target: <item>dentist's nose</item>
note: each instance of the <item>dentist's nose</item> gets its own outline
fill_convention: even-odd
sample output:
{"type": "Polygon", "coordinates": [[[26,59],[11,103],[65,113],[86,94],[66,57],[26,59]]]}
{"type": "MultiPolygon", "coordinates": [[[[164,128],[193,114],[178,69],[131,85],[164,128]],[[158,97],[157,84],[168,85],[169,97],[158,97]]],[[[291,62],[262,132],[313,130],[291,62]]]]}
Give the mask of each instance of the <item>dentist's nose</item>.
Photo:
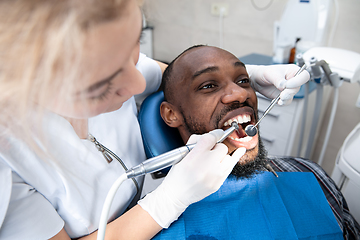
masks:
{"type": "Polygon", "coordinates": [[[222,103],[226,104],[237,101],[241,103],[246,101],[246,100],[249,96],[248,97],[248,92],[243,88],[242,88],[235,83],[232,83],[228,85],[225,90],[225,93],[221,99],[222,103]]]}
{"type": "Polygon", "coordinates": [[[144,77],[143,76],[136,67],[134,63],[130,63],[125,72],[123,77],[124,79],[120,85],[119,84],[119,89],[116,91],[118,95],[131,95],[131,96],[142,93],[145,90],[146,86],[146,82],[144,77]]]}
{"type": "Polygon", "coordinates": [[[132,69],[132,73],[130,79],[129,90],[130,91],[132,95],[140,94],[140,93],[144,92],[144,91],[146,87],[146,81],[144,77],[136,67],[134,66],[132,69]]]}

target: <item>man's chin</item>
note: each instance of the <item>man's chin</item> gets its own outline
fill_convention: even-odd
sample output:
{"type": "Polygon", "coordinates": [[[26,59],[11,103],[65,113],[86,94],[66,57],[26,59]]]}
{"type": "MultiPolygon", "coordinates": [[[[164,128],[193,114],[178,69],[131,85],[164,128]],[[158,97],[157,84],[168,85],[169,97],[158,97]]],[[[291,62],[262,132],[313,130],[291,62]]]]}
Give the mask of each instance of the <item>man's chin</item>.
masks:
{"type": "Polygon", "coordinates": [[[243,165],[250,163],[256,160],[257,155],[258,157],[259,151],[259,145],[257,145],[252,149],[247,150],[245,154],[239,159],[238,164],[243,165]]]}
{"type": "Polygon", "coordinates": [[[239,161],[235,166],[232,171],[231,174],[237,177],[238,178],[250,178],[254,176],[254,175],[263,171],[266,169],[265,166],[267,164],[266,151],[259,137],[259,143],[256,147],[252,149],[247,151],[244,156],[241,157],[239,161]]]}
{"type": "MultiPolygon", "coordinates": [[[[243,165],[251,162],[255,160],[259,153],[259,145],[257,144],[256,146],[250,149],[247,149],[244,155],[239,159],[238,164],[239,164],[243,165]]],[[[240,147],[234,148],[233,146],[229,146],[226,144],[227,145],[229,149],[229,155],[231,155],[240,147]]],[[[242,145],[241,147],[243,147],[242,145]]]]}

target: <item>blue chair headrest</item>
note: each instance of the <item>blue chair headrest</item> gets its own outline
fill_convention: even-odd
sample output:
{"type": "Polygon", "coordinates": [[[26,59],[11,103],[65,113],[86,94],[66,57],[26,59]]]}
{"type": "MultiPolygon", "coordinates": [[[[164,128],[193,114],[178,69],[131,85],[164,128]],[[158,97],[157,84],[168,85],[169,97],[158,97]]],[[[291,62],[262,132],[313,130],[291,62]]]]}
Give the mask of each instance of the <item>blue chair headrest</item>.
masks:
{"type": "Polygon", "coordinates": [[[184,144],[177,129],[169,127],[162,119],[160,113],[160,105],[164,99],[164,95],[162,91],[159,91],[149,96],[144,100],[142,104],[138,115],[138,119],[141,131],[145,151],[147,158],[154,157],[171,150],[184,145],[184,144]]]}

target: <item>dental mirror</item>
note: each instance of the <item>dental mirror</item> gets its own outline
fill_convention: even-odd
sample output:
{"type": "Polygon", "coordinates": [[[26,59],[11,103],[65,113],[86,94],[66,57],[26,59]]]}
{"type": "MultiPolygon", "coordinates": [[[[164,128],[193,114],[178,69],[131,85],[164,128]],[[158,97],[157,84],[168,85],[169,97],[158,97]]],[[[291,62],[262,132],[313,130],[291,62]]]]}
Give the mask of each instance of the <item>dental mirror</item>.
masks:
{"type": "Polygon", "coordinates": [[[245,133],[249,136],[252,137],[256,135],[257,134],[257,130],[256,126],[252,125],[247,125],[245,129],[245,133]]]}
{"type": "MultiPolygon", "coordinates": [[[[245,129],[245,133],[249,136],[252,137],[256,135],[258,131],[256,127],[261,121],[270,111],[276,104],[279,101],[281,92],[277,97],[272,100],[269,106],[265,111],[263,115],[258,121],[255,125],[247,125],[245,129]]],[[[297,72],[294,76],[294,77],[300,74],[306,67],[305,63],[297,72]]]]}

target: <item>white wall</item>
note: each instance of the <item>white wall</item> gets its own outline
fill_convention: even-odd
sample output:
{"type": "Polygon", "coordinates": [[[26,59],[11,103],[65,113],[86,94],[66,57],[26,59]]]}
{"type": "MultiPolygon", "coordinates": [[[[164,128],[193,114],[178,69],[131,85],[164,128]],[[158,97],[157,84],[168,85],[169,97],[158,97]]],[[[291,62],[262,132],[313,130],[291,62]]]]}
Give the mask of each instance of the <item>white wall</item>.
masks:
{"type": "MultiPolygon", "coordinates": [[[[146,0],[144,6],[144,11],[148,21],[148,24],[154,27],[154,58],[162,61],[169,62],[185,49],[196,44],[205,44],[219,46],[219,17],[211,15],[210,11],[212,3],[228,3],[230,7],[229,14],[224,20],[224,41],[223,48],[240,57],[252,53],[256,53],[272,55],[273,33],[273,24],[275,20],[279,20],[287,2],[286,0],[274,0],[266,10],[260,11],[253,6],[253,2],[259,6],[266,6],[271,0],[181,0],[146,0]]],[[[358,52],[360,53],[360,0],[338,0],[340,13],[338,25],[332,46],[358,52]]]]}

